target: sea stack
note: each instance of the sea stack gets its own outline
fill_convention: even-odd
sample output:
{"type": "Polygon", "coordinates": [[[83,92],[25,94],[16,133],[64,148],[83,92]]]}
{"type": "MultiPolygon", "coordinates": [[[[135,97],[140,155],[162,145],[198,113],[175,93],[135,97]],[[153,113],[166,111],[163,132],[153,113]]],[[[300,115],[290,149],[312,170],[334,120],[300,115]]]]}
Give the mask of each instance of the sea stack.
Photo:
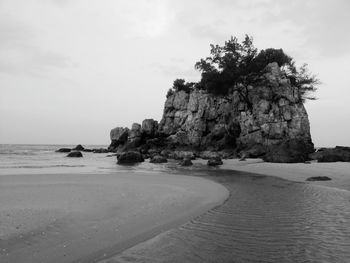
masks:
{"type": "Polygon", "coordinates": [[[150,149],[155,149],[160,152],[165,149],[172,151],[191,151],[200,156],[201,152],[207,151],[216,152],[225,157],[224,153],[231,153],[226,156],[243,155],[247,157],[261,157],[270,162],[303,162],[307,160],[310,153],[315,152],[310,133],[310,128],[308,116],[297,88],[292,85],[290,81],[280,69],[277,63],[271,63],[266,66],[263,74],[258,81],[247,87],[247,93],[249,97],[244,97],[237,91],[224,95],[214,95],[204,90],[196,89],[174,91],[168,94],[164,107],[163,116],[159,124],[153,120],[145,120],[146,124],[140,125],[136,137],[133,130],[125,128],[116,128],[111,131],[111,144],[110,149],[114,151],[139,150],[146,152],[150,149]]]}

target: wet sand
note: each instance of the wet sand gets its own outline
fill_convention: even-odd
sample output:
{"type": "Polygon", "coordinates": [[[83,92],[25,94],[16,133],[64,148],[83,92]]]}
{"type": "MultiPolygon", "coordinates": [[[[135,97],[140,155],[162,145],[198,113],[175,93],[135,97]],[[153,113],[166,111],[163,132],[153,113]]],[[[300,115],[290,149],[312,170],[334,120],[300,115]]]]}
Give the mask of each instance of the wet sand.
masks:
{"type": "MultiPolygon", "coordinates": [[[[337,188],[339,189],[350,190],[350,162],[321,163],[314,162],[308,163],[268,163],[264,162],[260,159],[248,159],[245,161],[240,161],[236,159],[230,159],[228,160],[224,160],[224,164],[220,167],[223,169],[232,170],[264,175],[274,176],[288,180],[298,182],[305,182],[309,184],[314,184],[337,188]],[[320,181],[306,182],[306,179],[315,176],[329,176],[332,180],[330,181],[320,181]]],[[[197,162],[205,163],[202,160],[197,162]]]]}
{"type": "Polygon", "coordinates": [[[193,217],[200,214],[222,203],[228,196],[228,191],[220,184],[201,178],[196,177],[155,173],[120,172],[112,174],[68,174],[4,175],[0,176],[0,262],[32,263],[45,262],[56,263],[71,262],[93,262],[113,255],[125,249],[150,238],[171,228],[181,225],[193,217]]]}
{"type": "MultiPolygon", "coordinates": [[[[222,184],[230,191],[230,196],[224,204],[198,216],[179,227],[170,230],[124,251],[116,256],[99,262],[100,263],[139,262],[270,262],[338,262],[342,263],[350,262],[350,248],[349,244],[350,228],[350,192],[342,189],[348,188],[345,183],[349,181],[348,164],[341,163],[331,164],[274,164],[262,163],[258,160],[249,160],[243,163],[236,160],[224,160],[224,165],[220,168],[208,168],[201,166],[187,170],[189,174],[205,177],[222,184]],[[306,177],[324,175],[333,177],[333,183],[327,182],[305,182],[306,177]]],[[[195,160],[195,165],[206,164],[205,160],[195,160]]],[[[184,169],[178,172],[184,173],[184,169]]]]}

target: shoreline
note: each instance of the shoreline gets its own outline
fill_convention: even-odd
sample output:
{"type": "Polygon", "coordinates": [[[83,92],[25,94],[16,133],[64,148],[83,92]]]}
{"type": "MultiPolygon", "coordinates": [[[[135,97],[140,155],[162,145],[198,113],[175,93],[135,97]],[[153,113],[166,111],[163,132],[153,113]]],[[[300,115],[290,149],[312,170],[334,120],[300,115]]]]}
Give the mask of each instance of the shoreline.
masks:
{"type": "Polygon", "coordinates": [[[224,160],[224,163],[220,169],[224,169],[245,172],[267,176],[272,176],[295,182],[301,182],[309,184],[313,184],[350,191],[350,163],[348,162],[319,163],[315,162],[307,163],[269,163],[259,159],[248,159],[245,161],[240,161],[237,159],[224,160]],[[306,181],[306,179],[315,176],[328,176],[333,180],[327,181],[306,181]]]}
{"type": "Polygon", "coordinates": [[[100,263],[137,262],[229,262],[235,259],[239,262],[260,262],[261,256],[265,254],[264,262],[297,262],[301,261],[320,262],[329,262],[329,257],[333,258],[333,262],[346,262],[350,259],[350,255],[344,246],[349,234],[345,219],[341,219],[342,225],[332,224],[338,220],[337,215],[349,217],[350,211],[343,211],[342,205],[338,213],[333,210],[342,202],[347,202],[350,195],[349,189],[345,189],[340,183],[349,180],[344,173],[349,164],[340,165],[327,163],[317,167],[317,162],[314,166],[306,164],[279,164],[263,163],[256,159],[243,162],[236,160],[225,160],[222,166],[215,168],[209,168],[205,166],[206,160],[194,160],[194,165],[200,169],[180,169],[175,173],[182,173],[186,170],[188,174],[207,178],[224,186],[230,191],[230,196],[224,203],[194,218],[181,226],[173,228],[150,239],[140,243],[112,257],[97,262],[100,263]],[[317,171],[328,167],[333,170],[338,166],[337,176],[331,176],[334,181],[326,182],[305,182],[306,176],[315,176],[317,171]],[[335,228],[337,237],[345,243],[330,242],[323,248],[316,246],[312,242],[308,242],[308,238],[316,239],[333,234],[335,228]],[[275,211],[271,208],[276,206],[284,211],[280,219],[270,215],[270,211],[275,211]],[[297,209],[289,209],[283,202],[290,204],[290,199],[295,200],[301,199],[297,209]],[[236,186],[242,183],[247,188],[243,190],[244,199],[236,199],[242,189],[236,186]],[[309,220],[313,223],[317,221],[320,226],[318,230],[309,227],[309,220]],[[290,225],[289,219],[301,217],[300,221],[295,222],[290,225]],[[286,254],[286,244],[295,249],[286,254]],[[309,214],[312,218],[305,221],[304,214],[309,214]],[[324,220],[330,215],[335,216],[334,220],[324,220]],[[339,249],[339,255],[333,255],[333,251],[339,249]],[[256,190],[252,191],[249,185],[254,185],[256,190]],[[292,224],[297,229],[289,231],[292,224]],[[298,175],[292,173],[296,168],[298,175]],[[276,230],[277,237],[272,236],[276,230]],[[280,198],[276,203],[276,195],[280,198]],[[315,209],[314,213],[310,213],[311,209],[315,209]],[[284,226],[283,221],[289,222],[284,226]],[[282,201],[282,208],[278,203],[282,201]],[[279,242],[274,242],[275,237],[279,242]]]}
{"type": "Polygon", "coordinates": [[[205,178],[159,173],[120,172],[115,174],[79,174],[4,175],[0,177],[0,218],[2,222],[0,243],[1,247],[0,262],[7,262],[93,262],[113,255],[168,230],[186,223],[190,219],[207,211],[223,203],[228,198],[228,190],[223,186],[205,178]]]}
{"type": "MultiPolygon", "coordinates": [[[[95,237],[93,232],[85,233],[86,229],[98,227],[97,221],[102,219],[107,225],[102,227],[104,231],[100,232],[100,236],[108,239],[109,245],[104,244],[102,247],[97,240],[84,249],[90,253],[83,253],[79,256],[75,255],[66,261],[61,258],[43,262],[119,262],[113,261],[132,251],[140,250],[140,247],[147,246],[155,240],[162,239],[197,218],[222,207],[234,192],[231,184],[226,184],[231,176],[251,179],[272,177],[266,181],[286,180],[284,184],[300,182],[306,185],[317,185],[350,191],[350,177],[345,173],[350,170],[350,163],[336,163],[286,164],[266,163],[258,159],[249,159],[242,161],[235,159],[224,160],[224,164],[217,168],[210,168],[206,166],[206,160],[193,160],[194,166],[189,168],[183,168],[169,163],[164,166],[145,163],[146,167],[141,165],[135,170],[127,168],[116,173],[103,173],[99,174],[89,173],[34,174],[4,175],[0,176],[1,186],[16,186],[16,184],[23,184],[23,179],[33,177],[44,183],[36,184],[36,188],[45,183],[45,177],[57,178],[52,182],[47,183],[55,185],[61,180],[76,178],[75,181],[65,182],[65,185],[78,185],[88,179],[89,185],[104,183],[108,183],[108,178],[121,176],[128,180],[132,179],[132,184],[139,184],[139,189],[144,188],[152,177],[159,186],[159,180],[179,178],[192,184],[200,182],[211,185],[216,184],[216,193],[212,193],[211,197],[221,195],[215,202],[200,203],[198,199],[190,201],[190,211],[184,208],[189,200],[184,199],[180,202],[183,206],[162,211],[166,205],[157,207],[145,214],[139,213],[138,219],[128,221],[129,227],[121,226],[124,230],[117,234],[130,235],[119,239],[111,233],[110,228],[117,222],[107,221],[119,215],[109,211],[112,207],[106,207],[105,211],[94,210],[92,214],[95,214],[89,222],[76,222],[91,214],[81,215],[74,219],[59,221],[49,224],[51,226],[43,231],[49,234],[57,232],[62,229],[66,228],[66,232],[73,231],[75,235],[95,237]],[[322,182],[305,182],[306,178],[311,176],[329,174],[330,170],[332,181],[322,182]],[[155,218],[160,218],[161,223],[155,224],[155,218]],[[98,217],[103,213],[107,214],[107,217],[98,217]],[[22,179],[13,181],[13,177],[22,179]]],[[[44,238],[39,234],[43,228],[38,227],[39,231],[34,235],[29,234],[20,240],[13,239],[10,243],[18,248],[18,243],[37,244],[39,239],[44,238]]],[[[167,181],[168,187],[166,194],[174,185],[174,181],[167,181]]],[[[68,251],[67,246],[61,246],[59,251],[67,250],[69,255],[75,251],[68,251]]],[[[18,254],[15,262],[31,262],[23,255],[23,261],[18,260],[18,254]]],[[[206,197],[212,191],[206,190],[201,198],[206,197]]],[[[52,252],[52,247],[44,247],[44,251],[48,250],[52,252]]],[[[149,197],[154,196],[154,191],[149,191],[149,197]]],[[[43,237],[52,244],[54,240],[43,237]]],[[[10,262],[14,259],[7,261],[4,256],[4,262],[10,262]]],[[[0,219],[5,217],[0,213],[0,219]]],[[[179,195],[178,191],[173,197],[179,195]]],[[[171,200],[168,204],[174,204],[171,200]]],[[[0,240],[1,245],[5,243],[0,240]]],[[[201,191],[200,187],[196,189],[201,191]]]]}

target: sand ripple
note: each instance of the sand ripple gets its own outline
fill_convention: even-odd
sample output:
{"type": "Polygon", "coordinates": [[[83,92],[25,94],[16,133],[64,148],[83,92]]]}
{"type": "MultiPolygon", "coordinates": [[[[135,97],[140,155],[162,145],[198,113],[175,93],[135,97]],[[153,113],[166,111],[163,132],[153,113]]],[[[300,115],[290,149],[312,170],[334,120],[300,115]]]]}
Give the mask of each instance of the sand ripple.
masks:
{"type": "Polygon", "coordinates": [[[251,262],[350,262],[350,192],[315,185],[291,182],[271,177],[259,178],[236,175],[232,172],[223,177],[215,177],[229,189],[231,194],[229,199],[221,206],[213,209],[182,226],[134,247],[107,262],[251,262]]]}

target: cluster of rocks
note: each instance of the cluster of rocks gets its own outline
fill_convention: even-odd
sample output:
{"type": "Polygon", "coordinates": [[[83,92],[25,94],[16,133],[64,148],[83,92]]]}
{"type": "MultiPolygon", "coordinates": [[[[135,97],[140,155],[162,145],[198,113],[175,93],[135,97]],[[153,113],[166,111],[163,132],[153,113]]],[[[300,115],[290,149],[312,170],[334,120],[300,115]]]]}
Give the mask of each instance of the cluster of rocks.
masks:
{"type": "MultiPolygon", "coordinates": [[[[266,68],[260,80],[253,85],[247,87],[247,97],[235,90],[226,96],[216,96],[203,90],[195,89],[188,91],[175,91],[167,97],[164,107],[163,116],[159,123],[152,119],[143,120],[142,124],[134,123],[131,128],[119,127],[112,129],[110,133],[111,143],[108,150],[119,154],[129,151],[138,151],[146,158],[151,158],[157,155],[167,158],[179,159],[200,157],[206,159],[219,157],[224,158],[241,157],[243,161],[246,158],[261,158],[269,162],[304,162],[309,159],[309,154],[315,152],[311,138],[309,120],[298,90],[281,71],[277,63],[271,63],[266,68]]],[[[155,161],[161,159],[157,157],[155,161]]]]}
{"type": "Polygon", "coordinates": [[[61,148],[55,151],[57,152],[64,153],[68,153],[67,156],[68,157],[83,157],[82,151],[83,152],[101,153],[107,153],[109,152],[108,149],[100,148],[88,149],[79,144],[76,147],[72,148],[61,148]]]}

